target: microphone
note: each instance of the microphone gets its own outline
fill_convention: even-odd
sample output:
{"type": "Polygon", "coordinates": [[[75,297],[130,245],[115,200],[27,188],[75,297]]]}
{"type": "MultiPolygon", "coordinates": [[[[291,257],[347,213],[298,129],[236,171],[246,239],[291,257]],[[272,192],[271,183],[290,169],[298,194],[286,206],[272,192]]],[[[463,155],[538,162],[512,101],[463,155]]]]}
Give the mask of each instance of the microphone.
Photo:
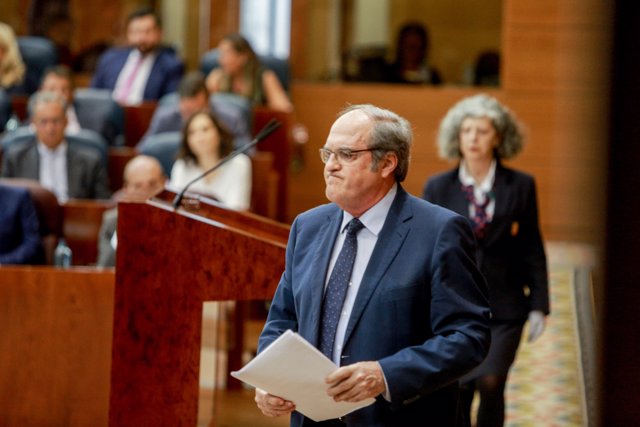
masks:
{"type": "Polygon", "coordinates": [[[177,210],[177,209],[181,202],[187,189],[193,184],[219,168],[224,164],[238,155],[246,152],[250,149],[254,147],[281,126],[281,123],[275,119],[271,119],[258,133],[253,140],[234,151],[222,159],[215,165],[209,169],[186,184],[182,190],[177,194],[172,203],[174,209],[177,210]]]}

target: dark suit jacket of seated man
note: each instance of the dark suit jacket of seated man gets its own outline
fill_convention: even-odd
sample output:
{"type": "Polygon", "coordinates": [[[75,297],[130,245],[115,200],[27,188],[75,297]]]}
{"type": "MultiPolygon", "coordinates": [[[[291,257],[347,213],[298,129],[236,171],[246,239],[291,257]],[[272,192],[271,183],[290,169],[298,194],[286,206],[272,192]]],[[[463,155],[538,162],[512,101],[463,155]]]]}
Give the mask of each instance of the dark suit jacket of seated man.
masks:
{"type": "Polygon", "coordinates": [[[33,104],[33,125],[36,130],[36,135],[32,140],[10,146],[3,155],[2,176],[38,180],[45,187],[53,191],[61,203],[69,198],[106,199],[110,197],[106,167],[97,153],[65,143],[64,132],[66,125],[66,103],[62,95],[51,92],[39,92],[34,95],[33,104]],[[43,160],[42,154],[47,155],[47,161],[43,160]],[[43,170],[45,162],[48,166],[43,170]],[[63,171],[57,168],[64,167],[63,171]]]}
{"type": "MultiPolygon", "coordinates": [[[[99,60],[91,82],[91,87],[115,91],[119,77],[131,55],[138,55],[143,59],[152,54],[156,55],[145,83],[141,101],[154,101],[160,99],[163,95],[174,92],[177,88],[184,71],[184,66],[172,48],[160,46],[162,35],[161,23],[159,17],[151,8],[141,8],[130,14],[127,20],[127,41],[130,47],[111,48],[102,55],[99,60]]],[[[130,71],[136,68],[133,64],[130,71]]],[[[131,102],[122,102],[129,105],[131,102]]]]}
{"type": "Polygon", "coordinates": [[[408,194],[400,185],[407,173],[412,135],[410,123],[394,113],[371,105],[355,105],[342,112],[332,127],[321,155],[325,165],[326,196],[333,203],[315,208],[298,216],[292,225],[286,255],[286,266],[272,303],[266,324],[259,340],[259,352],[263,350],[286,330],[296,331],[317,348],[326,348],[326,305],[323,301],[333,280],[329,278],[342,244],[345,225],[355,217],[365,226],[358,234],[355,262],[339,317],[330,358],[340,367],[326,378],[328,394],[338,401],[359,401],[373,396],[376,400],[374,404],[348,414],[340,420],[316,423],[293,411],[296,404],[256,389],[256,403],[266,416],[291,415],[291,426],[332,425],[372,427],[455,426],[457,398],[457,379],[480,363],[486,355],[490,343],[489,314],[486,284],[475,263],[475,241],[467,219],[408,194]]]}
{"type": "Polygon", "coordinates": [[[0,264],[37,264],[42,263],[44,255],[42,249],[38,220],[36,210],[28,190],[24,188],[14,187],[0,184],[0,227],[0,264]]]}

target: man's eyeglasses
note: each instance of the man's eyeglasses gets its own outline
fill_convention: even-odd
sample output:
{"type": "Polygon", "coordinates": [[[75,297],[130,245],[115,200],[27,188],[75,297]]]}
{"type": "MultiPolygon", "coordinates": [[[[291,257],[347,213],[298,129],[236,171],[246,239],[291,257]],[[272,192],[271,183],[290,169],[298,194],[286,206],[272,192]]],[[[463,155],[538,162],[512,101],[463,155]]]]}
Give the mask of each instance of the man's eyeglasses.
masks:
{"type": "Polygon", "coordinates": [[[345,149],[345,148],[335,150],[335,151],[325,148],[320,148],[319,151],[322,162],[326,164],[329,160],[332,154],[333,154],[338,162],[342,164],[346,163],[350,163],[354,161],[359,157],[359,153],[380,150],[377,148],[372,148],[356,150],[345,149]]]}

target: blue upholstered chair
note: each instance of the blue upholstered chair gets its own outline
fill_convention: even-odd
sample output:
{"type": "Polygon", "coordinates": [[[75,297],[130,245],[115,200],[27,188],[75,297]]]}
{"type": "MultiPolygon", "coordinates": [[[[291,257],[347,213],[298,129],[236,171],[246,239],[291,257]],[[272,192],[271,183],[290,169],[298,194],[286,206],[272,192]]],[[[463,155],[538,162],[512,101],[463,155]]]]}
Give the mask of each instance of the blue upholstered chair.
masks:
{"type": "Polygon", "coordinates": [[[170,176],[172,167],[176,159],[177,154],[181,144],[182,136],[181,132],[163,132],[145,138],[144,142],[137,147],[140,153],[154,157],[159,160],[167,176],[170,176]]]}
{"type": "Polygon", "coordinates": [[[52,41],[46,38],[31,36],[18,36],[17,41],[19,50],[26,67],[25,89],[27,94],[32,94],[38,90],[44,71],[49,67],[55,65],[58,61],[56,48],[52,41]]]}
{"type": "MultiPolygon", "coordinates": [[[[289,64],[287,60],[281,59],[276,57],[263,55],[257,55],[262,65],[267,68],[272,70],[278,77],[285,91],[289,92],[290,80],[290,75],[289,64]]],[[[200,69],[205,76],[208,75],[211,70],[219,66],[219,53],[217,48],[213,48],[202,56],[200,63],[200,69]]]]}
{"type": "Polygon", "coordinates": [[[12,113],[11,98],[9,94],[4,90],[0,89],[0,134],[4,131],[6,124],[11,117],[12,113]]]}
{"type": "Polygon", "coordinates": [[[122,108],[112,97],[111,91],[102,89],[88,88],[80,88],[75,90],[74,95],[74,107],[79,123],[82,128],[94,131],[102,135],[110,145],[123,145],[124,141],[124,112],[122,108]]]}

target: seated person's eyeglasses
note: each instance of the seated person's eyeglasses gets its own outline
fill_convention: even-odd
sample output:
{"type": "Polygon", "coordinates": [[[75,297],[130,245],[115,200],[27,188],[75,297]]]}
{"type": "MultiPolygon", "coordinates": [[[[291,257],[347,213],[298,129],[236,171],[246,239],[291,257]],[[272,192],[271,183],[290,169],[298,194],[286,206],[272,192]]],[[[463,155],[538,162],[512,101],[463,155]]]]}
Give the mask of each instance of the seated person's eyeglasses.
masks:
{"type": "Polygon", "coordinates": [[[325,148],[320,148],[319,151],[322,162],[326,164],[329,160],[332,154],[335,155],[336,160],[340,163],[350,163],[354,161],[359,157],[359,153],[380,150],[377,148],[371,148],[356,150],[352,150],[344,148],[333,151],[329,149],[325,148]]]}

